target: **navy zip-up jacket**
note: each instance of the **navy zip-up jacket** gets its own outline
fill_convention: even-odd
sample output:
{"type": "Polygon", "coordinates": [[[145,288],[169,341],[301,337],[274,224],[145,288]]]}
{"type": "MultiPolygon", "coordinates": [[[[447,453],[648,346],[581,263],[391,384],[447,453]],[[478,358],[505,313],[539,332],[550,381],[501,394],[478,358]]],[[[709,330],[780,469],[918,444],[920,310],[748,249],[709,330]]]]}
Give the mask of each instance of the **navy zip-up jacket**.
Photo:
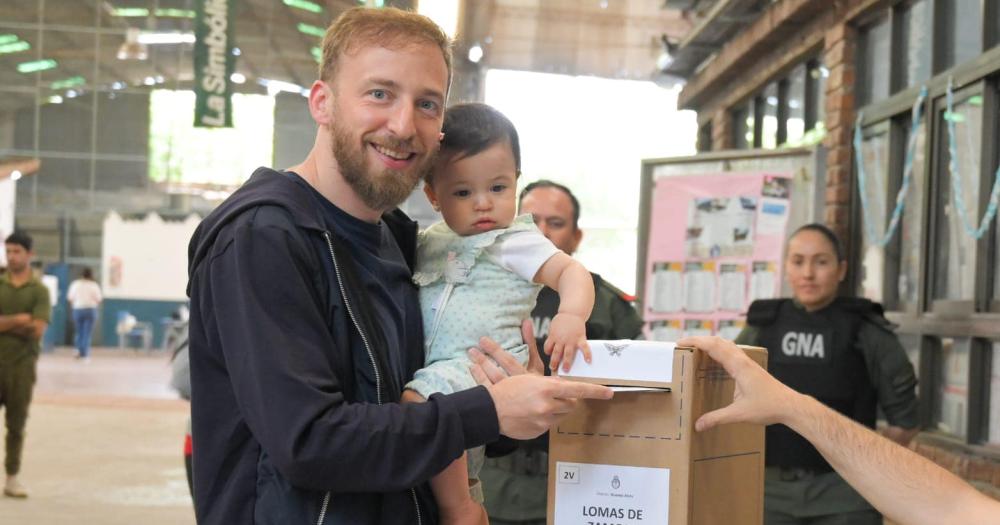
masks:
{"type": "MultiPolygon", "coordinates": [[[[496,411],[488,392],[481,387],[449,395],[435,395],[422,404],[398,404],[402,387],[389,371],[387,353],[402,351],[386,346],[368,298],[359,285],[349,247],[326,228],[309,189],[282,173],[262,167],[235,193],[201,222],[189,245],[190,342],[195,513],[201,524],[394,524],[435,523],[437,512],[426,482],[469,448],[495,440],[499,434],[496,411]],[[370,354],[358,360],[360,350],[370,354]]],[[[412,269],[417,225],[397,210],[383,216],[412,269]]],[[[422,352],[412,351],[398,357],[408,378],[424,364],[422,352]]]]}

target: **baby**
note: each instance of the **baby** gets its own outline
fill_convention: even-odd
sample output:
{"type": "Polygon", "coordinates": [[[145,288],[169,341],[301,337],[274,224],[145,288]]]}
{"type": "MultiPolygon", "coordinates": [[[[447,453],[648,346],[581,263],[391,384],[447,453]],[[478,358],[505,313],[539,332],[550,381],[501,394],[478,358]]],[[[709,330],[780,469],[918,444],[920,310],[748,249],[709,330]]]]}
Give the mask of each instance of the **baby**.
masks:
{"type": "MultiPolygon", "coordinates": [[[[441,211],[445,222],[434,224],[419,235],[415,282],[419,285],[426,351],[425,367],[417,372],[403,394],[404,401],[419,402],[437,392],[450,393],[474,387],[467,350],[478,345],[479,337],[488,335],[523,364],[528,362],[528,347],[523,343],[519,325],[529,316],[543,284],[556,290],[561,298],[559,312],[552,320],[544,351],[551,355],[550,366],[555,371],[561,362],[567,371],[578,348],[584,352],[584,360],[591,361],[584,328],[594,303],[593,278],[582,265],[558,249],[537,230],[530,215],[515,217],[517,200],[516,185],[520,170],[520,152],[517,132],[512,123],[498,111],[484,104],[461,104],[448,109],[444,120],[442,145],[435,166],[425,179],[424,191],[435,210],[441,211]]],[[[477,478],[484,456],[482,447],[470,450],[430,482],[441,512],[441,524],[487,523],[482,504],[482,491],[477,478]]]]}

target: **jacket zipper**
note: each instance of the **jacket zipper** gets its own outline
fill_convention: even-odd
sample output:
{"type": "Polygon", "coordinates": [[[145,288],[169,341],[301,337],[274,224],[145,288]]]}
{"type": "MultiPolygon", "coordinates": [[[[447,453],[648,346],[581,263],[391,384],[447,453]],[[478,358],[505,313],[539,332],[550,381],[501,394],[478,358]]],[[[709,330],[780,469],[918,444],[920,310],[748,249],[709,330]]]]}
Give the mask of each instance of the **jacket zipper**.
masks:
{"type": "MultiPolygon", "coordinates": [[[[377,402],[378,406],[383,404],[382,393],[382,380],[371,346],[355,315],[347,295],[338,263],[335,254],[330,233],[325,230],[323,233],[334,268],[335,276],[338,282],[339,291],[353,325],[361,337],[370,361],[375,376],[377,402]]],[[[327,511],[331,495],[328,490],[324,496],[317,525],[322,525],[327,511]]],[[[415,491],[412,487],[410,491],[415,507],[418,525],[422,524],[420,509],[415,491]]]]}

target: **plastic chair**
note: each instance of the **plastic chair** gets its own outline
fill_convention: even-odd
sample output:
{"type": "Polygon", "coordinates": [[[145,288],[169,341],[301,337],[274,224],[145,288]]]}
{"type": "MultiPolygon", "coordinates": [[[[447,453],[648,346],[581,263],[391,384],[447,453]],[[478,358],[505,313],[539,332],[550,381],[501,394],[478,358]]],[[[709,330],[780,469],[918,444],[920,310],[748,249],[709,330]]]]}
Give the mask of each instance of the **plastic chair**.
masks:
{"type": "Polygon", "coordinates": [[[119,349],[132,348],[133,343],[137,343],[137,350],[144,350],[148,351],[151,349],[153,332],[151,323],[143,321],[139,321],[127,311],[118,311],[118,321],[116,325],[116,332],[118,335],[119,349]]]}

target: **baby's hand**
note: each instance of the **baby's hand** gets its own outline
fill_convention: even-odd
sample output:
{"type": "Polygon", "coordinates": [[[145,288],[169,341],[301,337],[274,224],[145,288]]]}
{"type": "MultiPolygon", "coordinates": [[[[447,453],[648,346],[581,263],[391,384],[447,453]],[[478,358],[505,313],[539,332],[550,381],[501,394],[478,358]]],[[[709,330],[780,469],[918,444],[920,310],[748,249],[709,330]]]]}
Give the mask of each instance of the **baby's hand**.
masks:
{"type": "Polygon", "coordinates": [[[587,363],[591,363],[591,355],[586,336],[585,320],[576,315],[567,313],[559,313],[552,320],[544,347],[545,353],[551,356],[550,361],[550,369],[555,373],[562,362],[564,372],[568,371],[572,365],[577,349],[581,349],[584,354],[584,358],[587,363]]]}

